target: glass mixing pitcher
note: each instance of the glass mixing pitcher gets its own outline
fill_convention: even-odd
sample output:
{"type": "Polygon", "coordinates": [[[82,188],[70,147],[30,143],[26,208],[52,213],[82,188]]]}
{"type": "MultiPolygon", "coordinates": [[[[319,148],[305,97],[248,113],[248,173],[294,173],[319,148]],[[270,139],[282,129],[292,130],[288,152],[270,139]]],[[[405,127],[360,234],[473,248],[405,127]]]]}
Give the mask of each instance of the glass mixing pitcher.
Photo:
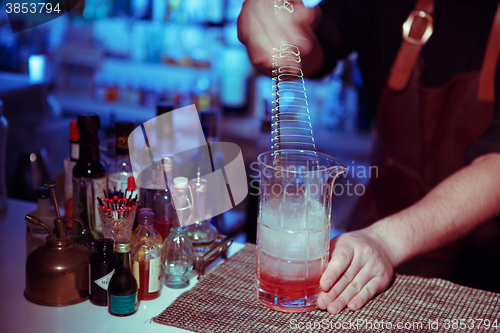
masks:
{"type": "Polygon", "coordinates": [[[304,312],[316,309],[316,300],[321,290],[319,281],[328,264],[331,223],[331,206],[334,180],[347,169],[341,162],[325,154],[304,150],[278,150],[261,154],[258,158],[260,178],[259,208],[257,230],[256,269],[255,292],[258,301],[268,307],[276,310],[288,312],[304,312]]]}

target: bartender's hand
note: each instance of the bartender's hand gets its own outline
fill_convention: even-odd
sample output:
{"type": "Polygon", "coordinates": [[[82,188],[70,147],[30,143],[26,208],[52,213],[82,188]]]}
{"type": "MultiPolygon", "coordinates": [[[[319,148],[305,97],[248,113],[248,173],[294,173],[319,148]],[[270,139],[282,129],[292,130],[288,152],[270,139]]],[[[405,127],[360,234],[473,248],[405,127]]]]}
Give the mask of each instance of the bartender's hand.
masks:
{"type": "Polygon", "coordinates": [[[330,314],[337,314],[347,306],[351,310],[356,310],[360,308],[378,293],[386,289],[393,277],[393,266],[392,261],[383,243],[376,239],[375,235],[367,229],[346,233],[338,236],[331,241],[331,259],[320,281],[320,285],[323,291],[318,298],[317,305],[322,310],[327,309],[330,314]]]}
{"type": "Polygon", "coordinates": [[[272,49],[280,46],[282,41],[299,45],[302,61],[302,67],[306,75],[311,74],[320,68],[323,63],[323,52],[313,31],[315,19],[319,18],[320,12],[319,7],[306,9],[301,0],[287,0],[293,7],[293,13],[283,8],[277,9],[277,14],[273,4],[282,5],[284,0],[245,0],[237,23],[238,29],[238,37],[241,42],[246,45],[250,60],[257,69],[269,76],[272,62],[272,49]]]}

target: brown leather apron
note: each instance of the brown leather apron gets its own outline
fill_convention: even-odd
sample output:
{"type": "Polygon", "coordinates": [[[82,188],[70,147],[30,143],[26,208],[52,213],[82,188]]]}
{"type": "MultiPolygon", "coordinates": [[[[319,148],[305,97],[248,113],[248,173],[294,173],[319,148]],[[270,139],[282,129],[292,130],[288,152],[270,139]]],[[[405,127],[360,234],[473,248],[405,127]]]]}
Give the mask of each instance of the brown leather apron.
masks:
{"type": "Polygon", "coordinates": [[[365,194],[361,198],[356,213],[361,215],[357,220],[354,229],[362,228],[382,218],[395,213],[415,203],[419,200],[441,181],[464,166],[466,148],[483,134],[493,119],[493,103],[477,100],[479,72],[464,73],[457,75],[444,86],[437,88],[426,88],[419,83],[424,64],[419,61],[406,90],[402,92],[395,92],[387,87],[383,91],[378,107],[376,123],[377,136],[372,157],[372,165],[377,167],[378,174],[372,170],[370,182],[365,194]]]}
{"type": "MultiPolygon", "coordinates": [[[[468,146],[478,140],[490,125],[493,119],[493,96],[487,101],[479,100],[480,90],[480,81],[487,81],[484,77],[493,78],[495,72],[491,68],[491,59],[498,59],[498,50],[490,50],[492,45],[500,45],[498,38],[500,31],[500,4],[489,40],[482,72],[469,72],[456,75],[444,86],[431,88],[421,85],[421,79],[425,64],[418,56],[421,46],[404,39],[393,65],[390,76],[379,101],[375,126],[376,132],[376,140],[372,156],[372,166],[376,166],[378,173],[372,170],[370,183],[360,200],[352,220],[351,229],[359,229],[371,224],[382,218],[395,213],[415,203],[439,183],[465,165],[465,152],[468,146]]],[[[434,0],[418,0],[414,12],[424,9],[432,13],[434,0]]],[[[414,30],[422,34],[426,27],[426,22],[419,19],[418,14],[414,30]]],[[[493,83],[486,88],[481,90],[493,90],[493,83]]]]}
{"type": "MultiPolygon", "coordinates": [[[[491,70],[491,54],[488,65],[484,61],[482,72],[468,72],[456,75],[444,86],[433,88],[425,87],[420,83],[425,64],[420,57],[414,57],[413,71],[408,71],[407,81],[396,80],[392,82],[404,83],[404,89],[397,91],[391,88],[391,77],[383,91],[378,105],[376,123],[376,141],[372,156],[372,166],[377,166],[378,174],[372,171],[370,182],[352,217],[350,229],[360,229],[412,205],[418,201],[439,183],[465,165],[465,152],[468,146],[478,140],[490,125],[493,119],[493,97],[488,101],[480,101],[478,97],[480,82],[485,78],[484,71],[491,70]]],[[[500,237],[500,228],[485,227],[477,241],[469,239],[430,253],[422,261],[414,261],[398,272],[404,273],[446,278],[459,283],[496,291],[500,291],[500,283],[497,290],[484,282],[484,275],[476,276],[477,270],[484,268],[492,269],[486,275],[496,275],[500,267],[493,267],[491,262],[472,269],[471,263],[478,263],[477,258],[471,257],[470,261],[463,261],[464,253],[471,253],[469,245],[483,243],[488,236],[500,237]],[[474,271],[468,277],[463,271],[474,271]]],[[[489,49],[500,32],[500,25],[494,24],[488,45],[489,49]]],[[[500,249],[483,251],[500,258],[500,249]]],[[[397,56],[392,70],[398,67],[397,56]]],[[[500,18],[500,3],[496,19],[500,18]]],[[[494,71],[485,76],[493,77],[494,71]]],[[[498,237],[495,244],[500,244],[498,237]]]]}

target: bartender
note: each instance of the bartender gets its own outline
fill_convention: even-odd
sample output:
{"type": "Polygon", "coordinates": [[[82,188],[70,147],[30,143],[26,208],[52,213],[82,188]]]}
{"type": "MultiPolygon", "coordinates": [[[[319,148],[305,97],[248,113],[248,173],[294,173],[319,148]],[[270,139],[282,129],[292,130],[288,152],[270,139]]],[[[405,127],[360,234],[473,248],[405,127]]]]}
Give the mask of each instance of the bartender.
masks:
{"type": "MultiPolygon", "coordinates": [[[[496,235],[500,223],[491,220],[500,214],[500,69],[497,65],[500,49],[500,6],[498,0],[327,0],[313,8],[306,8],[300,0],[245,0],[238,22],[238,34],[241,42],[247,46],[250,60],[261,72],[270,73],[272,49],[284,41],[295,43],[300,47],[304,74],[313,77],[320,77],[332,71],[337,61],[356,50],[366,89],[374,111],[376,140],[371,163],[378,168],[378,177],[372,179],[353,216],[352,230],[331,240],[331,260],[320,282],[323,291],[318,298],[317,306],[335,315],[346,307],[356,311],[378,293],[386,289],[393,278],[393,268],[418,256],[465,237],[478,227],[488,225],[487,236],[496,235]]],[[[488,267],[497,271],[499,267],[488,267]]]]}

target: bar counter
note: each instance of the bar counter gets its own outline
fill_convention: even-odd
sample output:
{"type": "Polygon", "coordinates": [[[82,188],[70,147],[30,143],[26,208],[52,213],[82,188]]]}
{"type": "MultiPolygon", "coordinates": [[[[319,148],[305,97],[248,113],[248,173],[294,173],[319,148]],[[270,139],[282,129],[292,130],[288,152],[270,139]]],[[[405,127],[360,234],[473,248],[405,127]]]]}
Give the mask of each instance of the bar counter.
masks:
{"type": "MultiPolygon", "coordinates": [[[[106,307],[95,306],[87,300],[79,304],[62,307],[53,307],[37,305],[25,299],[23,294],[25,287],[25,275],[26,247],[25,243],[26,223],[23,216],[36,209],[36,204],[15,200],[9,200],[7,215],[0,218],[0,266],[2,270],[0,279],[0,332],[17,333],[45,333],[112,332],[133,333],[146,331],[151,332],[188,332],[184,330],[155,323],[150,319],[158,315],[178,297],[183,292],[192,288],[197,282],[197,276],[195,272],[191,273],[190,284],[187,288],[173,290],[162,285],[161,294],[159,298],[149,301],[140,301],[138,312],[128,317],[116,317],[109,314],[106,307]]],[[[243,248],[243,244],[233,243],[229,249],[228,258],[243,248]]],[[[217,262],[210,266],[208,271],[214,268],[217,262]]]]}
{"type": "Polygon", "coordinates": [[[0,249],[2,253],[0,261],[3,272],[0,276],[1,289],[0,296],[0,332],[18,333],[35,332],[57,333],[100,332],[182,332],[190,331],[195,332],[284,332],[296,331],[319,332],[331,331],[348,332],[442,332],[454,331],[467,332],[500,332],[500,294],[459,285],[443,279],[401,275],[397,274],[387,290],[377,295],[358,311],[343,310],[337,315],[331,315],[327,312],[318,310],[302,313],[288,313],[271,310],[256,301],[253,289],[255,272],[255,244],[234,244],[229,248],[228,261],[210,266],[208,275],[197,281],[196,274],[192,272],[189,287],[177,290],[162,287],[161,296],[156,300],[142,301],[136,314],[128,317],[115,317],[109,314],[106,307],[93,306],[89,301],[65,307],[51,307],[36,305],[26,300],[23,295],[25,284],[25,226],[24,215],[35,208],[35,204],[10,199],[8,215],[0,220],[0,249]]]}

